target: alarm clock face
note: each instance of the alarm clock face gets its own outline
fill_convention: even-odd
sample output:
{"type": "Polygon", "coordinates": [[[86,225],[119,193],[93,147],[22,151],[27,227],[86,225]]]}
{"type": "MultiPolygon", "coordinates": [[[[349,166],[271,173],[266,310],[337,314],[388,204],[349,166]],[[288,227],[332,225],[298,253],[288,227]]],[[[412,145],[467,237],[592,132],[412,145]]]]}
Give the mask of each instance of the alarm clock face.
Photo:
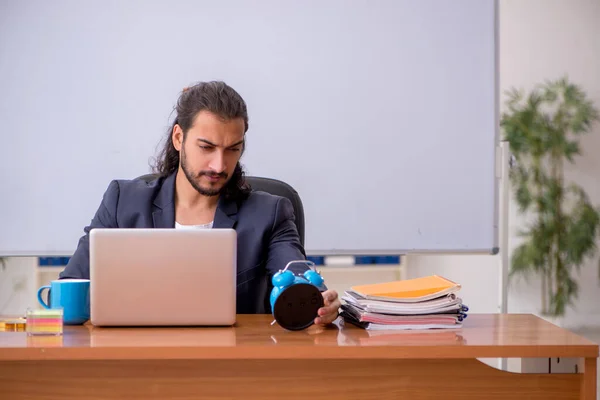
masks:
{"type": "Polygon", "coordinates": [[[302,330],[312,325],[318,314],[318,309],[324,306],[324,301],[321,292],[314,285],[306,283],[298,283],[290,286],[281,291],[274,304],[273,311],[274,316],[279,325],[288,330],[302,330]]]}

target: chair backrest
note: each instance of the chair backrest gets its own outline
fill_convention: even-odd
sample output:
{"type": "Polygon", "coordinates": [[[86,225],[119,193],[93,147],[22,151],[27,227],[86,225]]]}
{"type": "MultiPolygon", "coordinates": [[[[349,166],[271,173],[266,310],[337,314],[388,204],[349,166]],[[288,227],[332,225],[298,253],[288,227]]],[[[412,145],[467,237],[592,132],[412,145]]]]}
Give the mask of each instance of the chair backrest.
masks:
{"type": "Polygon", "coordinates": [[[305,234],[305,219],[303,205],[300,197],[297,191],[290,185],[282,181],[274,179],[261,177],[247,176],[246,179],[254,191],[261,191],[287,198],[291,201],[294,210],[295,218],[295,223],[300,237],[300,241],[303,247],[304,246],[305,234]]]}
{"type": "MultiPolygon", "coordinates": [[[[248,176],[247,175],[246,180],[254,191],[262,191],[287,198],[291,201],[294,210],[295,218],[295,223],[300,237],[300,241],[303,247],[304,246],[305,234],[305,219],[303,205],[300,197],[297,191],[290,185],[282,181],[274,179],[262,177],[248,176]]],[[[159,175],[153,174],[149,174],[138,177],[148,182],[154,179],[159,175]]]]}

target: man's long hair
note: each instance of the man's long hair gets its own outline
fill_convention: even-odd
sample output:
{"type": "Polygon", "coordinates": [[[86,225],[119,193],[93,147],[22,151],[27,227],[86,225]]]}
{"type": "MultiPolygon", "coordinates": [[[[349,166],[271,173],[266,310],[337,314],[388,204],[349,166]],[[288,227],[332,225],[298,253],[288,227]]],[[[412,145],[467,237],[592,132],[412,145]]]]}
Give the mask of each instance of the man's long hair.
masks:
{"type": "MultiPolygon", "coordinates": [[[[160,152],[153,167],[154,171],[163,177],[174,173],[178,170],[180,162],[180,155],[173,145],[172,136],[173,128],[177,123],[183,131],[183,141],[185,141],[188,131],[191,127],[197,114],[201,111],[208,111],[226,120],[240,118],[244,120],[245,127],[244,134],[248,129],[248,114],[245,102],[235,90],[223,82],[217,81],[201,82],[183,90],[175,106],[176,117],[166,134],[164,146],[160,152]]],[[[226,199],[239,202],[247,197],[251,189],[245,178],[244,170],[238,161],[230,179],[224,187],[221,193],[226,199]]],[[[242,148],[242,155],[245,148],[245,136],[242,148]]]]}

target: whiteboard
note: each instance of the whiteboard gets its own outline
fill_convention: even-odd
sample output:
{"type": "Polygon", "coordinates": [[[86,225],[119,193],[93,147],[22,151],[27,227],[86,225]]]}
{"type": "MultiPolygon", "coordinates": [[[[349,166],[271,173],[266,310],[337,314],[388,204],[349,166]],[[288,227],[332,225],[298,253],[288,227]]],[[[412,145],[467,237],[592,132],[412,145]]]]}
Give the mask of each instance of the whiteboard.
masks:
{"type": "Polygon", "coordinates": [[[0,255],[71,255],[112,179],[131,179],[148,172],[170,122],[174,119],[173,106],[182,88],[200,80],[225,80],[247,101],[250,119],[247,148],[242,160],[248,174],[284,180],[298,190],[306,212],[306,249],[309,254],[381,254],[419,252],[494,252],[497,245],[497,181],[495,173],[497,138],[497,85],[496,2],[492,0],[312,0],[294,1],[266,0],[184,1],[58,0],[0,1],[0,119],[2,127],[0,218],[0,255]]]}

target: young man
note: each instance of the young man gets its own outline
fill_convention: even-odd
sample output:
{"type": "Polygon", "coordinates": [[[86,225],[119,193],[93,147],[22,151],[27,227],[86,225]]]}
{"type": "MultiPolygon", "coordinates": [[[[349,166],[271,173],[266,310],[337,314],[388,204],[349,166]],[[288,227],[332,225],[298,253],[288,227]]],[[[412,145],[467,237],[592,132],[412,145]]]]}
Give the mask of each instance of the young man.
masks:
{"type": "MultiPolygon", "coordinates": [[[[80,240],[77,248],[60,278],[89,278],[89,231],[95,228],[166,228],[189,229],[234,228],[238,238],[237,313],[270,313],[269,292],[264,284],[290,261],[306,258],[295,224],[292,204],[288,199],[259,192],[252,192],[246,184],[239,160],[244,150],[245,136],[248,126],[248,116],[245,102],[236,91],[222,82],[204,82],[183,90],[176,107],[177,116],[167,135],[165,146],[160,155],[156,167],[158,178],[147,182],[141,179],[112,181],[104,195],[102,202],[90,225],[84,229],[85,234],[80,240]]],[[[316,324],[329,324],[337,317],[340,301],[335,290],[324,290],[323,295],[325,304],[315,321],[316,324]]]]}

